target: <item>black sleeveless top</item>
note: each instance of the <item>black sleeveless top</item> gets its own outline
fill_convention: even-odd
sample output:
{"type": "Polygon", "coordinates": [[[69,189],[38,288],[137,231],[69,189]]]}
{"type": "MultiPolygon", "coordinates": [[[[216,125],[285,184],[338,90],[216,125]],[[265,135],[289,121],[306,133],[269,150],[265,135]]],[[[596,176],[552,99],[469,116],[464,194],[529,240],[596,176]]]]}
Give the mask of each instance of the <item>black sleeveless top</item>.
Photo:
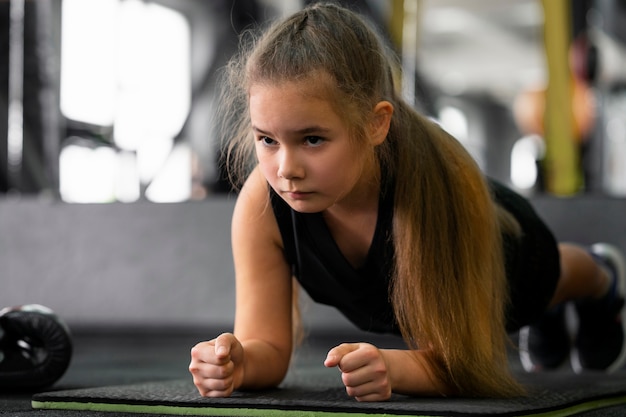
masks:
{"type": "MultiPolygon", "coordinates": [[[[355,269],[343,255],[333,238],[321,213],[300,213],[291,209],[286,202],[270,188],[271,202],[283,241],[286,260],[291,265],[293,274],[300,284],[314,301],[337,308],[344,316],[362,330],[374,332],[400,334],[389,296],[392,266],[394,255],[392,239],[393,193],[391,187],[383,187],[380,197],[377,222],[372,243],[364,263],[361,267],[355,269]]],[[[555,239],[525,199],[498,183],[490,180],[490,185],[495,199],[518,219],[524,232],[521,238],[503,235],[505,261],[511,304],[507,311],[507,329],[511,331],[536,320],[545,308],[553,293],[559,274],[558,252],[555,239]]]]}

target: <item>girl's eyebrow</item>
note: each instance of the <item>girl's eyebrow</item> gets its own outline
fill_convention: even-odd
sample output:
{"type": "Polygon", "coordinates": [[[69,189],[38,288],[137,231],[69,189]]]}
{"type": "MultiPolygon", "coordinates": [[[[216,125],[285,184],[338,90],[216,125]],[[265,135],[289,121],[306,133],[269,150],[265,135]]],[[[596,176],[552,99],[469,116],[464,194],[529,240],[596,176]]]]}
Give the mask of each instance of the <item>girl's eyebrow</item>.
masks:
{"type": "MultiPolygon", "coordinates": [[[[310,126],[288,132],[291,134],[300,134],[298,135],[311,134],[316,133],[317,134],[330,132],[330,129],[324,127],[318,126],[310,126]]],[[[272,134],[261,129],[253,125],[252,130],[258,133],[263,135],[272,136],[272,134]]]]}
{"type": "Polygon", "coordinates": [[[265,135],[271,136],[271,134],[270,133],[263,130],[253,125],[252,128],[252,130],[260,134],[265,135]]]}

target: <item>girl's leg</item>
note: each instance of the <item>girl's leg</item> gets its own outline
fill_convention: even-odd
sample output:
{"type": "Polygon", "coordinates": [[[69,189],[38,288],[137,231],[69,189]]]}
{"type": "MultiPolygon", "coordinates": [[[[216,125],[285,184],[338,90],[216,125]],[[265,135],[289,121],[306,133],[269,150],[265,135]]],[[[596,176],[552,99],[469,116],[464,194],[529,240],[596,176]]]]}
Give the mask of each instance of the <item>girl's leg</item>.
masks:
{"type": "Polygon", "coordinates": [[[579,299],[574,303],[578,320],[578,326],[571,357],[571,363],[574,370],[579,373],[585,370],[604,370],[610,373],[621,368],[626,360],[626,314],[624,308],[624,298],[626,290],[626,262],[618,249],[612,246],[604,244],[597,244],[590,247],[589,250],[596,262],[605,273],[606,284],[600,293],[579,299]]]}
{"type": "Polygon", "coordinates": [[[562,243],[559,246],[561,265],[561,273],[558,284],[550,305],[552,307],[570,301],[579,300],[589,298],[600,298],[607,292],[611,284],[611,279],[605,269],[600,266],[586,248],[570,244],[562,243]]]}
{"type": "Polygon", "coordinates": [[[565,312],[565,303],[571,300],[598,296],[607,285],[608,279],[604,273],[585,249],[569,244],[559,244],[561,272],[556,289],[548,309],[539,321],[520,330],[519,337],[519,351],[521,364],[527,372],[536,372],[559,368],[569,357],[571,348],[571,339],[566,327],[565,312]]]}
{"type": "Polygon", "coordinates": [[[526,327],[520,331],[520,357],[523,367],[528,371],[534,371],[557,368],[571,355],[572,366],[577,373],[588,369],[614,371],[620,368],[626,360],[625,326],[626,317],[623,309],[626,273],[626,267],[624,259],[618,250],[610,245],[598,244],[585,248],[570,244],[560,244],[561,275],[549,309],[538,323],[526,327]],[[572,350],[569,334],[566,329],[565,316],[565,305],[569,302],[573,302],[578,320],[577,333],[572,350]]]}

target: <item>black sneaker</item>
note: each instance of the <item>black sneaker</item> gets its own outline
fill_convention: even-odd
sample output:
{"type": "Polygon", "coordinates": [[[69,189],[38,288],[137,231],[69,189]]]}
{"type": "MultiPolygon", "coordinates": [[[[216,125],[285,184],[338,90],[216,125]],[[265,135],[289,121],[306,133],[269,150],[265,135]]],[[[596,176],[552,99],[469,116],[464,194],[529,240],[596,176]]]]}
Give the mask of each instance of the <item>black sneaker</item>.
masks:
{"type": "Polygon", "coordinates": [[[565,362],[569,355],[571,347],[571,339],[567,329],[565,317],[565,305],[559,305],[546,312],[542,317],[539,322],[521,329],[519,333],[519,340],[518,345],[521,364],[526,372],[537,372],[555,369],[559,367],[565,362]]]}
{"type": "Polygon", "coordinates": [[[626,289],[626,263],[620,251],[616,248],[607,244],[599,243],[592,246],[589,251],[599,262],[607,268],[613,279],[612,286],[604,297],[597,300],[582,300],[575,303],[578,320],[578,330],[571,358],[572,366],[575,372],[580,373],[586,370],[602,370],[608,372],[613,372],[621,368],[626,360],[626,345],[625,341],[626,325],[626,312],[624,308],[624,296],[626,289]]]}

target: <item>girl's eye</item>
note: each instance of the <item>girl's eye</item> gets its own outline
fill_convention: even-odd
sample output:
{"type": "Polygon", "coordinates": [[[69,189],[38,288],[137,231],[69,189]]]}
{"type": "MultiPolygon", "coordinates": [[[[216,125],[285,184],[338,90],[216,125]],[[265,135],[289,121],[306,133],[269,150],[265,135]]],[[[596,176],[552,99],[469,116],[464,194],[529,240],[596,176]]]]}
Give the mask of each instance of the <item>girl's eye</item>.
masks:
{"type": "Polygon", "coordinates": [[[257,139],[265,145],[272,145],[276,142],[274,140],[266,136],[262,136],[257,139]]]}
{"type": "Polygon", "coordinates": [[[316,136],[309,136],[305,138],[305,142],[310,146],[320,146],[324,141],[324,139],[320,137],[316,136]]]}

